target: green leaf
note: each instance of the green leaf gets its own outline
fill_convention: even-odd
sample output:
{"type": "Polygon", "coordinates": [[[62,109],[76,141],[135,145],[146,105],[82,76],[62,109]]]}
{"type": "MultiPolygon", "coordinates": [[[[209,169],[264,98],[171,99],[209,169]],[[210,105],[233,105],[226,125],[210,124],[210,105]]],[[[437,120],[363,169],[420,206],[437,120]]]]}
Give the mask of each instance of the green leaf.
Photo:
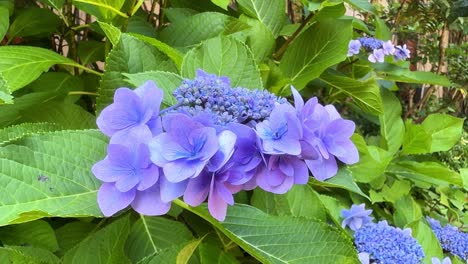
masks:
{"type": "Polygon", "coordinates": [[[217,245],[213,243],[202,243],[199,245],[200,263],[203,264],[210,264],[214,263],[225,264],[238,264],[240,263],[235,257],[224,251],[217,245]]]}
{"type": "Polygon", "coordinates": [[[60,18],[56,15],[50,10],[43,8],[32,8],[28,9],[24,9],[16,18],[11,24],[9,31],[10,38],[18,37],[23,37],[41,35],[50,35],[55,32],[60,23],[60,18]]]}
{"type": "Polygon", "coordinates": [[[285,9],[286,11],[285,1],[279,0],[264,1],[262,0],[238,0],[237,2],[242,11],[249,16],[257,19],[263,23],[271,32],[275,38],[278,37],[281,30],[284,24],[285,18],[285,9]]]}
{"type": "Polygon", "coordinates": [[[246,36],[245,44],[249,47],[252,52],[257,63],[263,62],[267,57],[271,56],[276,44],[275,39],[273,35],[269,29],[262,23],[258,20],[250,18],[246,16],[242,15],[239,19],[244,22],[251,27],[241,32],[246,36]]]}
{"type": "Polygon", "coordinates": [[[376,26],[375,33],[375,38],[386,41],[389,40],[391,40],[391,36],[392,36],[390,29],[387,26],[384,20],[379,18],[375,18],[375,28],[376,26]]]}
{"type": "Polygon", "coordinates": [[[421,219],[411,223],[406,226],[412,228],[412,235],[419,243],[423,249],[425,254],[424,263],[432,263],[431,259],[434,257],[441,259],[444,257],[443,252],[439,242],[437,238],[430,227],[425,219],[421,219]]]}
{"type": "Polygon", "coordinates": [[[219,222],[210,216],[205,207],[191,208],[179,201],[175,202],[186,209],[196,213],[211,223],[229,238],[243,249],[262,263],[319,263],[323,264],[332,263],[358,263],[356,252],[352,243],[345,234],[324,223],[300,217],[276,216],[269,215],[253,207],[246,205],[237,204],[228,208],[227,216],[224,222],[219,222]]]}
{"type": "Polygon", "coordinates": [[[111,24],[106,23],[98,21],[98,23],[100,27],[104,32],[104,33],[109,40],[114,46],[118,44],[122,33],[121,33],[120,29],[119,29],[111,24]]]}
{"type": "Polygon", "coordinates": [[[391,92],[382,88],[383,114],[379,115],[380,127],[380,145],[391,153],[393,154],[397,152],[402,144],[405,133],[405,127],[402,119],[401,118],[402,110],[400,102],[398,98],[391,92]]]}
{"type": "Polygon", "coordinates": [[[51,252],[40,248],[36,248],[28,246],[21,247],[13,246],[9,247],[0,247],[0,263],[4,263],[37,264],[59,264],[61,260],[51,252]]]}
{"type": "Polygon", "coordinates": [[[370,200],[370,198],[364,193],[362,191],[359,187],[355,182],[351,173],[347,168],[341,168],[336,175],[329,179],[325,181],[319,181],[312,178],[312,184],[314,185],[326,187],[338,188],[347,190],[353,192],[362,196],[370,200]]]}
{"type": "Polygon", "coordinates": [[[352,24],[351,20],[330,20],[315,23],[300,34],[292,43],[285,53],[281,61],[280,66],[281,70],[291,79],[293,85],[300,90],[309,82],[318,77],[329,67],[346,59],[348,44],[352,36],[352,24]]]}
{"type": "Polygon", "coordinates": [[[95,264],[108,263],[114,263],[118,264],[122,263],[130,263],[124,252],[124,245],[130,230],[130,223],[128,215],[127,215],[111,223],[95,233],[91,234],[74,248],[67,252],[63,258],[63,264],[72,264],[91,263],[95,264]]]}
{"type": "Polygon", "coordinates": [[[54,252],[58,249],[58,245],[54,230],[52,228],[48,223],[42,220],[38,220],[33,222],[16,225],[12,225],[0,228],[0,234],[1,240],[4,245],[17,246],[27,245],[30,246],[44,249],[49,251],[54,252]]]}
{"type": "Polygon", "coordinates": [[[8,30],[9,26],[9,11],[6,7],[0,6],[0,40],[3,40],[8,30]]]}
{"type": "Polygon", "coordinates": [[[74,66],[80,66],[73,61],[49,50],[35,47],[21,46],[4,46],[0,48],[0,58],[2,58],[0,62],[0,73],[8,84],[9,87],[12,92],[17,90],[25,86],[33,81],[41,75],[41,73],[46,71],[55,64],[58,64],[74,66]]]}
{"type": "Polygon", "coordinates": [[[73,5],[91,15],[95,16],[99,21],[108,22],[112,21],[114,17],[119,16],[126,18],[129,16],[119,10],[124,6],[125,0],[73,0],[73,5]]]}
{"type": "Polygon", "coordinates": [[[163,218],[164,217],[149,217],[140,215],[140,218],[133,225],[130,231],[130,233],[125,246],[127,255],[133,263],[136,263],[143,259],[153,255],[158,254],[165,249],[174,247],[192,240],[193,236],[190,231],[183,223],[163,218]]]}
{"type": "Polygon", "coordinates": [[[31,136],[14,145],[9,145],[0,148],[0,182],[2,186],[6,186],[0,194],[1,203],[0,208],[0,226],[15,223],[20,223],[51,216],[62,217],[97,216],[102,216],[96,201],[97,190],[100,183],[91,173],[90,169],[94,163],[104,157],[107,145],[107,139],[100,132],[91,130],[83,131],[63,131],[31,136]]]}
{"type": "Polygon", "coordinates": [[[326,211],[319,198],[317,193],[308,185],[296,185],[285,194],[281,195],[266,192],[260,189],[255,189],[252,198],[252,205],[264,211],[269,214],[278,215],[286,215],[298,217],[302,217],[324,221],[326,220],[326,211]]]}
{"type": "Polygon", "coordinates": [[[332,93],[336,96],[343,99],[347,97],[351,97],[356,105],[365,112],[372,114],[377,115],[383,112],[383,105],[378,84],[374,78],[369,78],[365,80],[357,80],[343,76],[341,76],[334,74],[330,71],[325,71],[320,75],[319,79],[324,82],[332,88],[332,93]]]}
{"type": "Polygon", "coordinates": [[[78,56],[80,59],[81,63],[85,65],[91,63],[98,61],[104,61],[105,59],[105,44],[102,42],[90,40],[91,41],[80,41],[78,44],[77,52],[78,56]]]}
{"type": "Polygon", "coordinates": [[[74,247],[87,237],[96,227],[96,224],[88,222],[74,221],[76,222],[71,222],[64,225],[56,229],[56,234],[59,247],[59,254],[62,255],[66,252],[74,247]]]}
{"type": "Polygon", "coordinates": [[[357,182],[369,183],[381,176],[394,156],[392,154],[378,147],[374,146],[366,146],[364,151],[359,150],[360,154],[360,158],[358,163],[348,166],[348,169],[353,177],[357,182]]]}
{"type": "Polygon", "coordinates": [[[54,8],[58,10],[61,10],[62,6],[63,7],[65,0],[41,0],[38,2],[42,2],[48,4],[54,8]]]}
{"type": "Polygon", "coordinates": [[[173,7],[165,9],[165,15],[167,16],[168,20],[172,22],[175,21],[179,21],[187,18],[192,16],[199,13],[198,12],[198,11],[188,8],[171,8],[173,7]]]}
{"type": "Polygon", "coordinates": [[[454,117],[450,115],[444,114],[431,114],[426,118],[422,124],[422,126],[427,133],[431,135],[432,141],[430,148],[430,152],[446,151],[452,148],[459,140],[462,134],[463,129],[463,125],[464,119],[454,117]]]}
{"type": "Polygon", "coordinates": [[[422,214],[420,206],[416,202],[409,194],[409,188],[406,193],[399,199],[394,203],[395,212],[394,215],[394,219],[395,225],[399,227],[403,227],[408,224],[413,222],[418,221],[422,218],[422,214]]]}
{"type": "Polygon", "coordinates": [[[1,73],[0,74],[0,105],[3,103],[1,102],[9,104],[13,103],[13,96],[11,96],[11,92],[12,93],[6,81],[3,77],[1,73]]]}
{"type": "Polygon", "coordinates": [[[12,126],[0,129],[0,146],[2,146],[26,137],[31,136],[37,134],[50,132],[63,129],[60,125],[49,123],[24,123],[12,126]]]}
{"type": "Polygon", "coordinates": [[[262,82],[258,68],[249,49],[242,43],[232,38],[224,37],[217,37],[204,42],[199,46],[188,52],[184,58],[182,66],[182,76],[188,78],[194,78],[196,74],[196,69],[201,69],[209,73],[213,73],[219,76],[226,76],[230,78],[232,87],[244,87],[254,89],[262,88],[262,82]]]}
{"type": "Polygon", "coordinates": [[[326,0],[326,1],[322,2],[320,8],[317,13],[313,16],[312,20],[315,21],[321,21],[333,18],[337,18],[342,16],[345,14],[346,10],[345,6],[344,6],[343,2],[334,2],[326,0]]]}
{"type": "Polygon", "coordinates": [[[377,12],[376,8],[370,3],[366,0],[345,0],[345,2],[349,4],[355,8],[361,10],[374,14],[377,12]]]}
{"type": "Polygon", "coordinates": [[[99,96],[96,100],[96,108],[98,112],[103,108],[112,102],[114,93],[117,88],[126,86],[127,84],[124,80],[122,73],[131,73],[129,74],[139,73],[147,71],[160,71],[177,72],[177,69],[174,63],[166,55],[162,53],[155,47],[145,42],[127,34],[122,34],[119,42],[112,50],[109,54],[106,61],[106,72],[102,78],[100,87],[98,92],[99,96]]]}
{"type": "Polygon", "coordinates": [[[447,77],[430,72],[416,71],[409,71],[407,68],[405,71],[399,72],[394,73],[390,72],[383,78],[386,80],[390,80],[399,82],[410,83],[431,84],[436,85],[440,85],[446,87],[450,87],[451,85],[450,81],[447,77]]]}
{"type": "Polygon", "coordinates": [[[129,83],[136,87],[141,85],[145,83],[146,81],[150,80],[154,81],[157,86],[164,91],[164,95],[163,102],[166,106],[171,106],[175,104],[176,100],[172,94],[173,91],[182,84],[182,77],[176,74],[168,72],[158,71],[147,71],[149,72],[144,72],[132,74],[122,74],[127,78],[129,83]]]}
{"type": "Polygon", "coordinates": [[[148,258],[141,262],[141,264],[152,264],[169,263],[186,264],[202,240],[203,239],[196,239],[186,243],[180,244],[170,248],[165,249],[156,255],[152,257],[148,258]]]}
{"type": "Polygon", "coordinates": [[[387,172],[409,179],[416,183],[420,181],[426,183],[433,185],[440,186],[446,186],[452,184],[462,186],[463,184],[461,177],[459,174],[451,170],[445,166],[439,163],[427,161],[423,162],[419,162],[407,160],[395,163],[391,163],[387,168],[387,172]]]}
{"type": "Polygon", "coordinates": [[[407,120],[405,124],[406,129],[406,133],[404,134],[403,145],[401,154],[423,154],[430,153],[431,144],[432,140],[431,135],[420,125],[413,124],[411,120],[407,120]]]}
{"type": "Polygon", "coordinates": [[[150,22],[147,20],[148,14],[144,12],[140,13],[134,16],[131,16],[128,21],[127,32],[127,33],[132,34],[137,34],[139,35],[153,38],[157,36],[157,30],[154,25],[154,24],[150,22]]]}
{"type": "Polygon", "coordinates": [[[229,31],[229,25],[235,23],[242,23],[237,19],[220,13],[210,12],[206,12],[197,14],[181,20],[176,20],[169,26],[162,31],[160,35],[160,39],[173,47],[186,47],[195,45],[205,40],[216,37],[229,31]]]}
{"type": "Polygon", "coordinates": [[[175,64],[180,71],[183,59],[183,54],[182,54],[177,50],[166,44],[154,38],[148,37],[138,34],[132,33],[130,35],[147,43],[154,46],[154,47],[158,48],[158,50],[167,55],[175,64]]]}
{"type": "Polygon", "coordinates": [[[224,10],[228,10],[228,6],[230,2],[230,0],[211,0],[211,2],[220,7],[224,9],[224,10]]]}

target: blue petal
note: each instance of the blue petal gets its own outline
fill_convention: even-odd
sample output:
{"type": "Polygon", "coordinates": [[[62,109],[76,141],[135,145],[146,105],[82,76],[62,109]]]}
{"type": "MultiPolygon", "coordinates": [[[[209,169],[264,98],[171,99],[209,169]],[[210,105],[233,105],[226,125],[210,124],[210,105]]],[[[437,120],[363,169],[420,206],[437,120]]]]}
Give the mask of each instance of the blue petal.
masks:
{"type": "Polygon", "coordinates": [[[164,215],[170,210],[171,204],[170,202],[168,203],[161,201],[160,196],[160,191],[158,185],[154,185],[154,186],[146,190],[137,192],[134,200],[131,205],[138,213],[145,215],[155,216],[156,215],[164,215]]]}
{"type": "Polygon", "coordinates": [[[100,188],[97,195],[98,204],[101,210],[106,217],[112,216],[119,211],[127,207],[134,200],[135,196],[135,189],[128,192],[121,192],[116,189],[113,183],[104,183],[100,188]]]}

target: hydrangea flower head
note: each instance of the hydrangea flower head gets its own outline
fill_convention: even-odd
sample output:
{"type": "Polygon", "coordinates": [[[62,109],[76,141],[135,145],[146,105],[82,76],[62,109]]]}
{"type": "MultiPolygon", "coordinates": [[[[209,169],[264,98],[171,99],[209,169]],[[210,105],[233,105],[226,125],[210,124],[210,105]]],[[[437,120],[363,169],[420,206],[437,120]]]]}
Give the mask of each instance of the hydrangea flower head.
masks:
{"type": "Polygon", "coordinates": [[[393,227],[388,225],[386,221],[381,221],[377,223],[367,223],[357,230],[354,235],[356,248],[360,252],[365,252],[369,254],[371,259],[377,263],[394,264],[399,264],[403,263],[408,264],[420,264],[425,255],[421,247],[417,241],[410,234],[410,232],[393,227]]]}
{"type": "Polygon", "coordinates": [[[408,49],[407,48],[406,44],[405,44],[402,46],[399,45],[395,47],[395,50],[393,54],[395,60],[403,60],[409,58],[410,58],[410,50],[408,49]]]}
{"type": "Polygon", "coordinates": [[[395,51],[395,48],[392,42],[390,40],[388,41],[383,43],[382,46],[383,53],[386,55],[393,55],[395,51]]]}
{"type": "Polygon", "coordinates": [[[371,51],[382,48],[383,44],[383,41],[370,37],[362,37],[358,39],[362,46],[363,47],[368,51],[371,51]]]}
{"type": "Polygon", "coordinates": [[[385,54],[384,49],[376,49],[368,56],[368,60],[373,63],[378,63],[376,62],[382,63],[384,62],[385,54]]]}
{"type": "Polygon", "coordinates": [[[117,89],[114,95],[114,102],[110,105],[103,109],[97,119],[97,124],[100,130],[107,136],[112,137],[111,142],[114,143],[124,142],[129,134],[134,134],[142,137],[153,136],[161,132],[161,123],[159,115],[159,111],[163,96],[163,91],[157,88],[153,81],[149,81],[134,90],[127,88],[121,88],[117,89]]]}
{"type": "Polygon", "coordinates": [[[348,57],[359,54],[361,46],[361,42],[358,40],[351,40],[348,46],[348,53],[347,55],[348,57]]]}
{"type": "Polygon", "coordinates": [[[347,226],[349,226],[351,230],[355,231],[362,227],[364,225],[371,222],[373,218],[369,215],[372,213],[372,210],[365,210],[365,204],[355,205],[353,204],[349,210],[344,209],[341,211],[341,215],[344,219],[342,223],[342,227],[344,228],[347,226]]]}
{"type": "Polygon", "coordinates": [[[427,219],[432,229],[440,243],[442,248],[446,251],[458,256],[464,260],[468,260],[468,233],[465,233],[458,230],[458,228],[448,224],[445,226],[441,226],[440,222],[427,216],[427,219]]]}
{"type": "Polygon", "coordinates": [[[262,141],[262,146],[265,154],[280,154],[299,155],[301,152],[301,147],[300,142],[303,133],[302,126],[294,108],[288,104],[278,104],[271,113],[269,119],[257,124],[256,127],[257,134],[262,141]]]}
{"type": "Polygon", "coordinates": [[[105,216],[110,216],[130,205],[137,211],[149,215],[161,215],[167,213],[170,207],[170,203],[165,203],[160,200],[158,193],[160,188],[157,183],[161,173],[159,168],[151,162],[148,146],[135,139],[129,139],[135,143],[132,145],[110,144],[105,159],[96,163],[92,169],[93,174],[99,179],[104,182],[101,186],[98,192],[98,203],[101,210],[105,216]],[[152,200],[152,203],[141,203],[141,200],[152,200]]]}
{"type": "Polygon", "coordinates": [[[177,113],[171,113],[163,116],[163,125],[165,132],[160,134],[153,138],[149,144],[153,163],[163,168],[165,176],[169,182],[177,183],[198,176],[210,159],[219,150],[219,144],[217,134],[215,129],[211,127],[207,127],[200,123],[195,121],[189,116],[177,113]]]}
{"type": "Polygon", "coordinates": [[[434,264],[452,264],[452,262],[450,258],[449,257],[445,257],[442,261],[439,259],[435,257],[432,257],[431,259],[431,263],[434,264]]]}

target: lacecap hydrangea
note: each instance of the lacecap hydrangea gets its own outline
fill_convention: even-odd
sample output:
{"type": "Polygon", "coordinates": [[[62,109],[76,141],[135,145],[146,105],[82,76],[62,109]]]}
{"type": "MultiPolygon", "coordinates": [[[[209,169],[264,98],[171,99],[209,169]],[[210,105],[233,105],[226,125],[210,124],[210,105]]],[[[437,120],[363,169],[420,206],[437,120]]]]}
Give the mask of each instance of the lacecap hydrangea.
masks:
{"type": "Polygon", "coordinates": [[[295,105],[264,90],[253,90],[237,87],[232,87],[228,78],[206,73],[199,70],[195,79],[186,79],[173,93],[178,103],[165,109],[160,109],[164,93],[151,80],[134,90],[123,88],[116,89],[113,103],[103,110],[96,121],[99,129],[110,138],[107,156],[93,166],[92,171],[97,178],[103,182],[98,192],[98,204],[105,216],[110,216],[129,206],[144,215],[162,215],[168,212],[172,201],[181,197],[188,205],[197,206],[207,200],[209,213],[220,221],[224,220],[228,205],[234,205],[234,194],[242,190],[251,190],[258,187],[266,191],[279,194],[288,192],[295,184],[307,184],[310,173],[318,180],[324,180],[334,176],[338,169],[337,159],[346,164],[356,163],[359,158],[357,150],[350,138],[356,128],[352,121],[343,119],[332,105],[321,105],[315,97],[305,102],[297,91],[292,89],[295,105]]]}
{"type": "Polygon", "coordinates": [[[468,233],[462,232],[456,227],[449,224],[442,226],[439,221],[429,217],[426,218],[440,243],[442,248],[446,251],[461,258],[463,260],[468,261],[468,233]]]}
{"type": "Polygon", "coordinates": [[[385,41],[370,37],[362,37],[358,39],[350,41],[348,47],[348,57],[359,54],[362,47],[368,54],[368,60],[373,63],[383,63],[386,56],[392,56],[396,60],[402,60],[410,58],[410,50],[408,50],[405,43],[403,46],[398,45],[396,46],[390,41],[385,41]]]}
{"type": "Polygon", "coordinates": [[[367,264],[371,263],[380,264],[399,264],[403,263],[408,264],[417,264],[421,263],[425,256],[422,248],[417,241],[411,234],[411,229],[402,229],[391,226],[385,221],[381,221],[376,223],[372,222],[369,213],[370,209],[366,211],[363,204],[358,206],[354,206],[349,210],[343,210],[341,215],[344,219],[342,226],[350,226],[354,233],[354,242],[359,254],[358,256],[362,264],[367,264]]]}

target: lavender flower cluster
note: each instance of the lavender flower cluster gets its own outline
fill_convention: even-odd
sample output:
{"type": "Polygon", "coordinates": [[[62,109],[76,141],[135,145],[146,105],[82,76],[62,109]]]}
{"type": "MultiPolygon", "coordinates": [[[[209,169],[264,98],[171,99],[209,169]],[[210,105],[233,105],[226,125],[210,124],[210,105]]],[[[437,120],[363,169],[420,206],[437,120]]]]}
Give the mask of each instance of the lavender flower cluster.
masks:
{"type": "Polygon", "coordinates": [[[406,44],[402,46],[398,45],[394,46],[391,41],[384,41],[369,37],[363,37],[356,40],[351,40],[348,46],[348,57],[359,54],[362,47],[365,51],[370,52],[368,60],[373,63],[383,63],[386,55],[392,56],[396,60],[402,60],[406,59],[410,57],[410,50],[407,49],[406,44]]]}
{"type": "Polygon", "coordinates": [[[103,110],[96,121],[99,129],[110,138],[106,157],[93,166],[92,171],[103,183],[98,192],[98,203],[105,216],[110,216],[130,205],[139,213],[147,215],[162,215],[168,212],[173,200],[183,196],[184,201],[191,206],[198,206],[207,199],[209,212],[218,220],[224,220],[228,206],[234,203],[233,194],[243,190],[250,190],[259,187],[266,191],[279,194],[285,193],[295,184],[307,184],[309,177],[309,169],[317,180],[325,180],[337,174],[337,159],[349,165],[359,160],[357,149],[350,139],[355,127],[353,122],[342,118],[332,105],[321,105],[315,97],[305,103],[299,93],[293,89],[294,105],[265,91],[250,91],[240,88],[231,88],[228,79],[198,71],[195,80],[187,80],[174,92],[179,104],[160,111],[163,93],[153,82],[149,81],[136,89],[120,88],[116,90],[113,103],[103,110]]]}
{"type": "Polygon", "coordinates": [[[442,248],[446,251],[458,256],[462,259],[468,261],[468,233],[460,232],[457,227],[448,224],[444,226],[441,225],[439,221],[429,217],[426,218],[440,243],[442,248]]]}
{"type": "Polygon", "coordinates": [[[362,264],[366,264],[373,263],[378,264],[382,263],[389,264],[399,264],[403,263],[410,264],[419,264],[423,260],[425,256],[423,251],[417,240],[412,237],[410,228],[402,229],[391,226],[385,221],[381,221],[376,223],[372,222],[371,210],[365,210],[364,203],[358,206],[353,205],[350,210],[342,210],[342,216],[345,220],[341,223],[343,227],[349,226],[354,231],[354,242],[359,253],[359,258],[362,264]]]}

